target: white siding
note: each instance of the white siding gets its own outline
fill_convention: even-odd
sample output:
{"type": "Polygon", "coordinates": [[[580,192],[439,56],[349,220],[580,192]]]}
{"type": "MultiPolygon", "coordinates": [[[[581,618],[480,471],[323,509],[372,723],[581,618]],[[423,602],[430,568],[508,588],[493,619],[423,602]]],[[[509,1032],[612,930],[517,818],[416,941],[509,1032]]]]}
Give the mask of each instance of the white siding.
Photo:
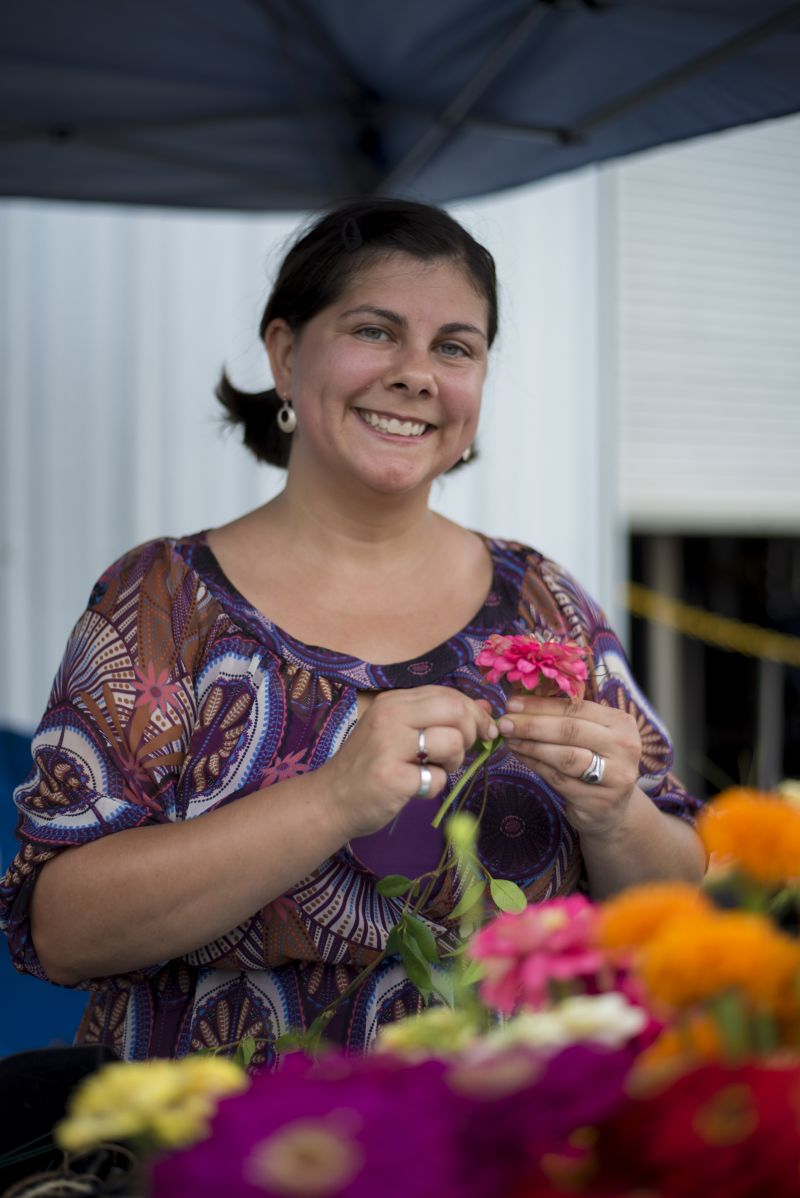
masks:
{"type": "Polygon", "coordinates": [[[617,166],[619,327],[618,358],[620,407],[622,415],[622,507],[633,527],[675,530],[797,530],[800,522],[800,118],[793,117],[649,153],[617,166]]]}

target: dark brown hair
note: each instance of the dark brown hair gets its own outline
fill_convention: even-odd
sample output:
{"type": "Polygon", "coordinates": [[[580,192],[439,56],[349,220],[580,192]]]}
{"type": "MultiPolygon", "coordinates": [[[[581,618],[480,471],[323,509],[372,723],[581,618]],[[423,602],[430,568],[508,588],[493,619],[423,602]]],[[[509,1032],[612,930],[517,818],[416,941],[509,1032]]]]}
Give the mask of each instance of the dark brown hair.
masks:
{"type": "MultiPolygon", "coordinates": [[[[366,199],[348,202],[321,216],[299,237],[285,257],[261,319],[259,330],[261,337],[272,320],[282,317],[294,331],[300,329],[321,311],[335,302],[358,271],[381,257],[400,251],[422,261],[445,260],[461,265],[488,308],[488,342],[491,347],[499,325],[495,265],[491,254],[468,234],[459,223],[441,209],[408,200],[388,199],[366,199]]],[[[292,438],[278,429],[276,415],[281,402],[274,388],[260,393],[246,393],[233,386],[224,370],[215,393],[225,409],[227,423],[243,426],[243,442],[260,461],[286,467],[292,438]]]]}

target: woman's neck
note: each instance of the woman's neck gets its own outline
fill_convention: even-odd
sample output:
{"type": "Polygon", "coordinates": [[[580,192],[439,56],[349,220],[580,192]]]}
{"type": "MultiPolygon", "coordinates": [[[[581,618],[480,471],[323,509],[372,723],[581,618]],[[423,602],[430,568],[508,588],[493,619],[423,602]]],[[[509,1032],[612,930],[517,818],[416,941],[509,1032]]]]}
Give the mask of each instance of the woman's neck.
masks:
{"type": "Polygon", "coordinates": [[[290,475],[283,491],[260,510],[262,527],[280,537],[292,552],[319,566],[331,561],[340,569],[383,566],[406,569],[429,556],[450,523],[431,511],[427,505],[428,489],[406,495],[356,494],[340,487],[328,487],[318,478],[312,491],[297,483],[290,475]]]}

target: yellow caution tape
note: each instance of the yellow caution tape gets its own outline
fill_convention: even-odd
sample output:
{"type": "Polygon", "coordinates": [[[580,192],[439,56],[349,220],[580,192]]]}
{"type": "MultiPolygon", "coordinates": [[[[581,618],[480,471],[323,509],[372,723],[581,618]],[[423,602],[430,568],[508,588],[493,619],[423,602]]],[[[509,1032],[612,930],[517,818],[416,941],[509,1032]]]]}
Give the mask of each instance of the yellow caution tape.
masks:
{"type": "Polygon", "coordinates": [[[711,645],[741,654],[770,660],[791,666],[800,666],[800,638],[780,633],[715,613],[664,595],[641,584],[629,582],[627,586],[627,606],[631,613],[670,628],[711,645]]]}

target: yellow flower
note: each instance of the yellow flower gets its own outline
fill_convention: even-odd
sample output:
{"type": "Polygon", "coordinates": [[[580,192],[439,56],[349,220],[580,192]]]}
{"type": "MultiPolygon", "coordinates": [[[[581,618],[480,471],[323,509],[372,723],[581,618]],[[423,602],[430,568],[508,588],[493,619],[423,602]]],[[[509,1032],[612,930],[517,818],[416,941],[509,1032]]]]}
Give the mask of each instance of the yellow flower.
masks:
{"type": "Polygon", "coordinates": [[[601,945],[608,950],[632,950],[643,946],[674,920],[682,924],[693,921],[698,915],[714,911],[710,903],[697,888],[687,883],[665,882],[632,887],[601,905],[599,924],[599,937],[601,945]]]}
{"type": "Polygon", "coordinates": [[[740,911],[704,914],[694,921],[670,924],[645,947],[636,967],[651,995],[674,1009],[683,1009],[703,1002],[731,989],[736,989],[753,1009],[778,1016],[788,1016],[797,1010],[797,979],[800,972],[800,944],[777,931],[767,919],[740,911]]]}
{"type": "Polygon", "coordinates": [[[215,1055],[190,1055],[175,1063],[179,1068],[185,1092],[191,1094],[205,1094],[217,1096],[241,1091],[247,1088],[248,1080],[241,1068],[228,1058],[215,1055]]]}
{"type": "Polygon", "coordinates": [[[65,1119],[56,1126],[54,1134],[57,1143],[67,1151],[79,1152],[105,1141],[135,1138],[146,1139],[165,1147],[177,1147],[194,1141],[206,1134],[219,1096],[245,1089],[249,1082],[244,1072],[226,1058],[190,1056],[179,1061],[153,1060],[142,1062],[116,1062],[106,1066],[85,1080],[72,1097],[65,1119]]]}
{"type": "Polygon", "coordinates": [[[214,1100],[209,1096],[183,1093],[175,1103],[158,1108],[154,1108],[150,1114],[147,1130],[159,1146],[167,1148],[176,1148],[195,1142],[208,1134],[211,1120],[216,1108],[214,1100]]]}
{"type": "Polygon", "coordinates": [[[410,1059],[448,1058],[456,1055],[473,1043],[478,1034],[472,1017],[466,1011],[444,1007],[433,1007],[425,1010],[418,1015],[383,1027],[378,1034],[376,1049],[396,1053],[410,1059]]]}
{"type": "Polygon", "coordinates": [[[776,795],[742,787],[725,790],[705,808],[698,820],[698,830],[706,848],[721,864],[731,864],[750,877],[765,884],[776,885],[800,878],[800,807],[776,795]]]}

